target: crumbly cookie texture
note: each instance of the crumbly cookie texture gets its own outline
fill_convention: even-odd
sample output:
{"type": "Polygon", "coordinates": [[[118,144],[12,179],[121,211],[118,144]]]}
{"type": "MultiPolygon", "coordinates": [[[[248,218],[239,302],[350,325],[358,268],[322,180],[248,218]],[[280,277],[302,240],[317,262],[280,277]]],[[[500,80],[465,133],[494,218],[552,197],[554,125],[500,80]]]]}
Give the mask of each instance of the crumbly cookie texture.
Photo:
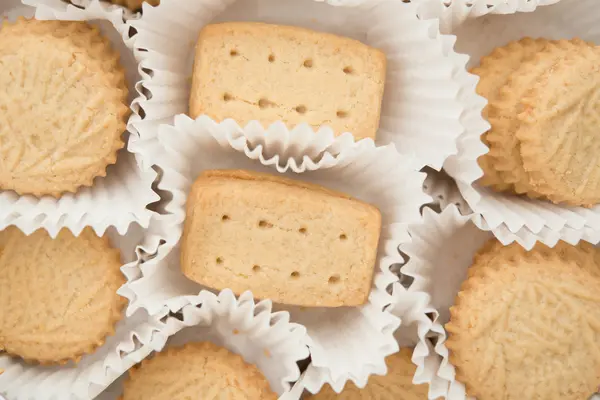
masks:
{"type": "Polygon", "coordinates": [[[338,394],[333,391],[330,386],[324,386],[322,390],[308,399],[317,400],[371,400],[375,399],[380,400],[420,400],[427,399],[428,393],[428,385],[416,385],[412,383],[413,378],[416,371],[416,366],[411,362],[412,349],[408,348],[403,348],[397,353],[386,358],[386,362],[388,370],[386,375],[382,376],[378,375],[371,376],[366,386],[362,389],[357,388],[352,382],[347,383],[342,392],[338,394]]]}
{"type": "Polygon", "coordinates": [[[238,294],[250,289],[257,298],[269,298],[276,302],[306,306],[354,306],[366,303],[371,286],[381,226],[381,216],[378,208],[320,186],[273,175],[237,170],[220,170],[203,172],[195,182],[188,197],[187,214],[182,241],[181,265],[183,273],[194,281],[219,290],[229,288],[238,294]]]}
{"type": "Polygon", "coordinates": [[[19,19],[15,24],[5,23],[0,32],[0,85],[3,89],[0,95],[0,143],[0,189],[15,190],[18,194],[49,195],[57,197],[66,192],[75,192],[80,186],[91,186],[94,178],[106,175],[107,166],[116,162],[117,151],[124,146],[121,136],[125,130],[126,119],[129,114],[124,72],[118,61],[119,54],[111,49],[109,41],[101,35],[97,28],[84,22],[44,21],[19,19]]]}
{"type": "Polygon", "coordinates": [[[598,345],[600,338],[600,251],[586,242],[573,247],[561,241],[553,249],[539,244],[531,251],[527,251],[517,244],[503,246],[494,239],[484,246],[476,257],[451,311],[451,321],[445,326],[449,336],[446,344],[450,352],[450,360],[455,367],[457,380],[466,385],[468,395],[481,400],[542,399],[551,400],[583,400],[596,390],[600,377],[600,352],[598,345]]]}
{"type": "Polygon", "coordinates": [[[295,27],[242,22],[207,25],[201,32],[197,43],[189,112],[194,119],[203,113],[218,121],[233,117],[242,126],[252,120],[259,120],[265,127],[280,119],[290,127],[305,122],[316,128],[322,125],[327,125],[333,128],[335,135],[350,132],[357,138],[375,138],[379,123],[385,78],[386,58],[382,52],[355,40],[295,27]]]}
{"type": "Polygon", "coordinates": [[[132,11],[138,11],[142,9],[143,2],[144,3],[148,3],[148,4],[153,6],[157,6],[160,4],[160,0],[108,0],[114,4],[120,5],[125,7],[132,11]]]}
{"type": "Polygon", "coordinates": [[[182,400],[196,398],[207,400],[227,399],[234,400],[242,400],[259,399],[264,400],[277,399],[275,393],[271,391],[268,382],[256,367],[245,362],[242,357],[208,342],[190,343],[182,347],[169,348],[144,361],[129,371],[129,377],[125,382],[122,400],[182,400]]]}
{"type": "Polygon", "coordinates": [[[121,317],[126,300],[117,294],[117,290],[126,281],[120,270],[121,263],[119,251],[110,247],[108,239],[96,236],[91,228],[85,228],[77,238],[65,228],[53,240],[45,231],[39,230],[27,236],[14,226],[0,232],[0,302],[2,309],[0,316],[0,350],[28,361],[44,364],[62,364],[71,360],[78,361],[81,356],[92,352],[104,343],[106,337],[114,333],[114,326],[121,317]]]}

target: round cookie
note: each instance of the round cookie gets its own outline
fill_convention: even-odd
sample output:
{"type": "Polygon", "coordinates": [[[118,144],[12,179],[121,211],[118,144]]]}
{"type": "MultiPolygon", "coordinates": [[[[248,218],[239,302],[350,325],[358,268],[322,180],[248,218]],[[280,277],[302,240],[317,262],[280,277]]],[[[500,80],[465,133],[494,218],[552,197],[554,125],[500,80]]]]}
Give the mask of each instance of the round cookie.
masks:
{"type": "Polygon", "coordinates": [[[574,400],[585,399],[596,390],[600,377],[600,270],[600,251],[586,242],[574,247],[560,241],[553,249],[539,244],[529,253],[517,244],[502,246],[495,240],[485,246],[476,257],[451,311],[451,321],[445,326],[449,336],[446,344],[450,352],[450,361],[456,368],[456,379],[466,385],[467,394],[481,400],[534,399],[557,400],[574,400]]]}
{"type": "Polygon", "coordinates": [[[315,400],[370,400],[374,399],[383,400],[422,400],[428,398],[428,385],[416,385],[412,383],[413,378],[416,371],[416,366],[411,362],[412,349],[407,348],[403,348],[397,353],[387,357],[386,362],[388,370],[387,374],[383,376],[375,375],[371,376],[366,386],[362,389],[357,388],[353,383],[349,382],[340,394],[335,393],[331,387],[327,385],[318,393],[308,398],[315,400]]]}
{"type": "Polygon", "coordinates": [[[553,202],[577,206],[592,206],[600,203],[600,138],[597,131],[600,124],[600,48],[584,46],[578,51],[566,53],[564,57],[551,68],[542,71],[535,84],[521,99],[521,112],[518,116],[520,125],[515,135],[520,142],[520,151],[523,162],[523,170],[527,172],[530,186],[553,202]]]}
{"type": "MultiPolygon", "coordinates": [[[[491,54],[482,58],[478,67],[473,68],[470,72],[480,77],[476,90],[479,95],[487,99],[490,105],[500,96],[500,91],[507,83],[511,74],[521,65],[523,61],[531,57],[545,47],[549,41],[545,39],[534,39],[527,37],[520,40],[511,42],[505,46],[496,48],[491,54]]],[[[485,173],[479,182],[484,186],[491,186],[498,191],[512,191],[512,185],[504,183],[500,173],[496,168],[497,161],[496,155],[500,150],[494,140],[494,125],[491,129],[482,135],[482,140],[491,150],[479,158],[478,163],[485,173]]],[[[488,118],[489,106],[483,109],[483,116],[488,118]]]]}
{"type": "Polygon", "coordinates": [[[28,237],[14,226],[0,232],[0,302],[2,309],[0,316],[0,350],[29,361],[44,364],[61,364],[71,360],[77,361],[83,355],[91,352],[104,343],[106,336],[114,333],[114,326],[121,317],[126,300],[117,294],[117,290],[126,281],[120,270],[121,263],[119,251],[110,247],[108,239],[97,237],[91,228],[85,228],[77,238],[69,230],[63,229],[54,240],[44,230],[38,230],[28,237]]]}
{"type": "Polygon", "coordinates": [[[0,188],[37,196],[50,195],[57,197],[66,192],[75,192],[80,186],[91,186],[95,177],[105,176],[107,166],[116,162],[117,151],[124,146],[121,136],[125,130],[126,119],[129,113],[124,72],[118,61],[119,54],[111,49],[108,40],[102,37],[98,29],[84,22],[44,21],[20,19],[13,24],[5,23],[0,31],[0,84],[3,88],[0,100],[0,188]]]}
{"type": "Polygon", "coordinates": [[[189,343],[181,347],[172,347],[162,352],[156,354],[153,358],[145,360],[130,371],[129,376],[124,385],[122,400],[181,400],[199,398],[206,400],[229,399],[249,399],[274,400],[278,398],[271,390],[268,382],[255,366],[246,363],[241,356],[232,353],[226,349],[207,342],[200,343],[189,343]]]}

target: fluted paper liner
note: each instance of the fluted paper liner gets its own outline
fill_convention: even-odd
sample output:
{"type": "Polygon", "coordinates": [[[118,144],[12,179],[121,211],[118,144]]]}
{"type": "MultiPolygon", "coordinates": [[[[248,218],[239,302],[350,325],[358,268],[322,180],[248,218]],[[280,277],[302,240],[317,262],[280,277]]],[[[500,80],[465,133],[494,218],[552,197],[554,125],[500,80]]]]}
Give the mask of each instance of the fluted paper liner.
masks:
{"type": "Polygon", "coordinates": [[[470,19],[476,18],[490,14],[511,14],[519,12],[531,12],[541,6],[554,4],[561,0],[412,0],[419,4],[419,15],[423,18],[427,19],[438,18],[440,22],[440,31],[443,33],[451,33],[458,27],[470,19]]]}
{"type": "MultiPolygon", "coordinates": [[[[515,240],[530,250],[537,240],[553,247],[560,238],[574,245],[580,240],[596,243],[600,240],[600,205],[590,209],[556,205],[546,201],[529,199],[501,193],[497,193],[476,184],[477,179],[483,175],[476,159],[487,151],[481,142],[480,136],[485,130],[473,125],[459,138],[459,152],[457,156],[451,156],[445,164],[446,171],[456,180],[461,193],[475,214],[474,219],[475,224],[485,230],[491,230],[505,245],[515,240]]],[[[455,31],[457,37],[456,50],[471,55],[469,67],[478,65],[480,57],[488,54],[496,47],[526,36],[554,39],[578,37],[600,44],[600,33],[597,28],[600,21],[600,3],[593,0],[563,0],[557,4],[539,8],[535,12],[501,16],[486,16],[467,22],[455,31]]],[[[466,110],[468,115],[481,113],[480,105],[474,105],[466,110]]]]}
{"type": "MultiPolygon", "coordinates": [[[[381,120],[376,143],[383,145],[394,143],[400,153],[411,156],[416,154],[417,168],[428,164],[439,170],[448,155],[456,153],[456,139],[464,129],[459,120],[464,107],[455,94],[462,88],[457,76],[467,60],[453,52],[454,37],[440,35],[436,21],[417,19],[417,5],[394,0],[385,0],[374,2],[335,0],[324,2],[308,0],[199,0],[184,2],[173,0],[164,0],[156,7],[145,6],[141,19],[128,22],[138,32],[133,37],[136,53],[141,65],[143,79],[139,87],[143,88],[145,99],[138,103],[145,112],[145,117],[137,126],[143,126],[172,121],[175,115],[187,113],[191,86],[192,64],[197,38],[202,27],[211,22],[236,21],[258,21],[286,25],[294,25],[351,37],[384,51],[387,56],[387,75],[381,120]]],[[[335,137],[331,129],[324,126],[315,131],[308,124],[290,128],[280,122],[264,127],[257,123],[242,127],[230,121],[232,131],[241,132],[252,140],[255,146],[260,144],[274,154],[280,153],[282,143],[292,157],[304,155],[316,160],[326,153],[335,154],[353,140],[350,132],[335,137]]]]}
{"type": "MultiPolygon", "coordinates": [[[[70,363],[63,366],[42,366],[26,363],[4,354],[0,355],[0,390],[0,394],[11,400],[30,400],[87,399],[92,398],[102,391],[116,378],[155,349],[161,348],[153,333],[158,330],[157,321],[149,317],[143,309],[132,314],[124,309],[122,319],[116,324],[114,334],[107,337],[105,342],[92,353],[84,355],[77,364],[70,363]]],[[[128,284],[136,278],[142,262],[153,263],[146,255],[156,253],[161,238],[152,231],[146,232],[138,224],[132,224],[125,235],[120,235],[114,227],[109,228],[106,233],[109,237],[112,246],[120,250],[123,264],[121,269],[128,281],[118,290],[119,294],[127,298],[130,305],[135,301],[135,294],[128,289],[128,284]]],[[[36,230],[34,221],[27,227],[27,231],[36,230]]]]}
{"type": "MultiPolygon", "coordinates": [[[[0,191],[0,229],[10,225],[16,225],[25,231],[32,221],[36,221],[35,228],[45,228],[54,237],[62,227],[67,227],[77,235],[85,226],[92,226],[99,234],[112,226],[122,233],[126,232],[130,224],[135,222],[147,228],[152,214],[145,206],[158,200],[158,196],[152,189],[152,184],[156,177],[156,171],[142,166],[137,154],[122,150],[118,154],[117,163],[108,167],[107,176],[96,178],[92,187],[82,187],[75,193],[66,193],[57,199],[50,196],[38,198],[29,195],[19,196],[14,191],[0,191]]],[[[57,0],[24,0],[25,6],[13,0],[0,4],[0,12],[4,12],[4,17],[14,19],[21,15],[32,17],[35,11],[35,18],[47,20],[90,20],[92,24],[97,24],[101,30],[111,41],[114,48],[120,53],[130,91],[130,102],[136,94],[134,83],[139,79],[138,66],[132,51],[132,42],[128,36],[128,28],[123,19],[123,9],[93,0],[84,8],[76,7],[57,0]]],[[[137,135],[131,125],[131,121],[137,118],[134,113],[128,127],[130,144],[137,139],[137,135]]]]}
{"type": "Polygon", "coordinates": [[[157,151],[153,137],[157,137],[162,147],[160,167],[164,174],[158,188],[172,198],[165,210],[172,214],[171,227],[165,221],[166,248],[175,248],[170,254],[164,254],[154,267],[142,266],[142,278],[130,286],[140,300],[139,305],[154,313],[164,308],[177,309],[188,303],[188,296],[198,292],[200,286],[186,279],[180,272],[178,243],[185,217],[185,202],[192,183],[203,169],[246,169],[277,174],[282,173],[292,178],[319,184],[340,191],[377,206],[382,214],[382,229],[374,282],[368,303],[361,307],[334,309],[306,309],[277,305],[277,309],[290,310],[293,321],[303,324],[308,330],[307,343],[311,350],[313,365],[328,374],[335,381],[352,380],[360,384],[372,373],[384,369],[384,357],[396,351],[398,347],[392,335],[400,321],[390,313],[382,311],[392,300],[387,292],[388,286],[399,278],[390,271],[390,265],[403,261],[397,249],[406,239],[405,225],[419,220],[419,207],[430,200],[421,190],[425,174],[414,171],[412,159],[400,156],[392,145],[377,148],[371,140],[342,147],[336,156],[326,154],[316,162],[309,157],[281,161],[278,155],[269,157],[261,145],[255,147],[242,135],[228,130],[228,122],[218,124],[206,117],[193,120],[185,116],[178,116],[173,125],[162,125],[155,134],[141,135],[149,138],[147,148],[140,142],[140,151],[157,151]]]}
{"type": "MultiPolygon", "coordinates": [[[[305,341],[306,333],[304,327],[291,322],[287,312],[273,312],[271,301],[265,300],[255,303],[250,292],[246,292],[237,298],[229,289],[216,294],[203,290],[199,294],[189,297],[188,304],[171,312],[164,310],[155,317],[161,320],[161,328],[158,333],[167,341],[163,350],[171,346],[181,346],[187,343],[207,341],[226,348],[233,352],[242,356],[247,363],[255,365],[269,382],[272,390],[280,395],[290,390],[290,383],[299,379],[300,371],[297,362],[308,358],[309,354],[305,341]]],[[[116,383],[106,399],[116,399],[122,392],[122,383],[116,383]]],[[[120,381],[127,381],[126,377],[120,381]]]]}

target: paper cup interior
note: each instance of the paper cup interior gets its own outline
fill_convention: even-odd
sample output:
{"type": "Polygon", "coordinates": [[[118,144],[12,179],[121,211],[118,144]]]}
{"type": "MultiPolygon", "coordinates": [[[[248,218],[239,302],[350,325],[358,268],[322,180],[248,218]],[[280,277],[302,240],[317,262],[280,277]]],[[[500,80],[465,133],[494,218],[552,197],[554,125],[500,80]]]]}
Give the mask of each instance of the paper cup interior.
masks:
{"type": "MultiPolygon", "coordinates": [[[[116,227],[119,232],[124,233],[130,224],[135,222],[147,227],[152,214],[146,206],[158,200],[158,196],[152,189],[152,184],[156,177],[156,173],[150,169],[141,170],[134,155],[126,150],[121,150],[118,155],[117,164],[108,167],[107,176],[95,178],[93,187],[80,188],[76,193],[66,193],[58,199],[48,196],[38,198],[29,195],[19,196],[13,191],[0,191],[0,228],[10,225],[16,225],[25,231],[33,220],[36,227],[43,227],[54,236],[61,227],[67,227],[77,234],[86,226],[93,226],[96,231],[103,232],[110,226],[116,227]]],[[[129,91],[129,102],[136,97],[135,82],[140,79],[137,62],[127,42],[127,28],[123,21],[121,9],[107,5],[96,0],[92,1],[86,10],[55,0],[23,0],[28,5],[20,5],[12,0],[8,2],[16,8],[7,8],[4,14],[11,21],[20,16],[32,17],[35,11],[36,19],[65,20],[87,20],[91,23],[99,26],[103,34],[110,39],[113,46],[121,55],[121,62],[125,69],[129,91]]],[[[126,131],[122,136],[126,143],[130,136],[126,131]]]]}
{"type": "MultiPolygon", "coordinates": [[[[469,129],[460,137],[459,155],[450,157],[445,166],[450,175],[457,180],[458,187],[466,201],[476,214],[474,221],[480,228],[494,231],[504,244],[517,240],[527,248],[531,248],[537,239],[551,246],[560,238],[573,244],[582,239],[594,243],[600,241],[600,205],[590,208],[559,206],[546,201],[529,199],[495,192],[474,183],[483,173],[475,160],[486,151],[481,148],[480,134],[484,132],[476,129],[469,129]]],[[[465,23],[453,32],[457,35],[456,50],[471,57],[468,67],[477,66],[481,57],[487,55],[496,47],[505,45],[509,42],[526,36],[553,39],[577,37],[600,44],[600,3],[593,0],[563,0],[557,4],[539,8],[534,12],[500,16],[491,15],[471,20],[465,23]]],[[[471,113],[477,110],[466,110],[471,113]]]]}
{"type": "Polygon", "coordinates": [[[185,304],[185,296],[197,293],[202,287],[186,279],[180,271],[178,242],[185,217],[185,202],[192,183],[201,171],[209,169],[245,169],[276,174],[281,173],[291,178],[318,184],[340,191],[377,206],[382,214],[382,228],[373,288],[367,304],[359,308],[324,309],[316,308],[302,309],[280,305],[278,309],[290,310],[294,319],[307,327],[314,366],[331,370],[333,380],[350,379],[365,381],[369,374],[384,367],[383,358],[398,348],[392,336],[399,322],[396,318],[382,310],[391,301],[386,289],[399,278],[390,271],[390,265],[403,261],[397,249],[407,238],[405,224],[419,220],[419,207],[430,199],[421,190],[424,174],[414,171],[411,160],[399,156],[392,145],[378,148],[372,143],[365,142],[360,146],[351,146],[335,157],[323,158],[317,164],[311,160],[282,172],[274,166],[271,159],[265,159],[260,147],[252,149],[245,137],[231,137],[217,129],[218,125],[206,117],[195,121],[180,115],[173,126],[161,126],[158,136],[164,148],[162,162],[163,178],[158,188],[172,194],[173,199],[167,208],[173,213],[173,223],[166,233],[167,245],[175,247],[173,252],[152,267],[142,266],[143,278],[132,284],[139,299],[143,299],[143,306],[153,312],[160,310],[166,304],[172,310],[185,304]],[[293,171],[304,171],[301,175],[293,171]]]}
{"type": "MultiPolygon", "coordinates": [[[[167,339],[165,349],[171,346],[181,346],[187,343],[208,341],[228,349],[234,353],[241,355],[247,363],[255,364],[268,381],[273,391],[280,394],[290,390],[290,382],[296,381],[300,376],[300,371],[296,362],[308,357],[308,350],[303,340],[305,333],[303,327],[289,322],[289,314],[282,312],[273,313],[270,301],[263,301],[255,304],[249,291],[237,299],[231,291],[226,290],[216,295],[206,291],[192,298],[191,303],[174,313],[162,313],[160,335],[167,339]]],[[[110,392],[100,398],[115,399],[122,393],[122,383],[126,378],[112,384],[110,392]]]]}
{"type": "MultiPolygon", "coordinates": [[[[338,7],[312,0],[246,0],[242,1],[224,0],[205,0],[183,3],[171,0],[163,0],[157,8],[146,7],[142,20],[129,22],[137,32],[135,36],[136,53],[144,70],[142,85],[147,92],[147,100],[140,103],[145,112],[145,126],[154,121],[171,123],[173,115],[187,114],[195,46],[201,28],[209,23],[229,21],[254,21],[304,27],[354,38],[384,51],[387,56],[387,75],[381,120],[377,138],[377,144],[395,143],[400,152],[417,155],[420,166],[428,164],[439,169],[447,155],[456,153],[456,139],[463,129],[459,119],[463,107],[456,96],[461,84],[456,78],[457,70],[463,67],[465,60],[455,54],[452,49],[453,38],[440,36],[436,22],[417,19],[416,5],[393,0],[366,3],[356,7],[343,7],[343,2],[336,3],[338,7]]],[[[302,147],[335,148],[337,140],[326,128],[316,136],[308,125],[301,134],[288,135],[302,147]]],[[[287,129],[283,125],[278,134],[286,136],[287,129]]]]}

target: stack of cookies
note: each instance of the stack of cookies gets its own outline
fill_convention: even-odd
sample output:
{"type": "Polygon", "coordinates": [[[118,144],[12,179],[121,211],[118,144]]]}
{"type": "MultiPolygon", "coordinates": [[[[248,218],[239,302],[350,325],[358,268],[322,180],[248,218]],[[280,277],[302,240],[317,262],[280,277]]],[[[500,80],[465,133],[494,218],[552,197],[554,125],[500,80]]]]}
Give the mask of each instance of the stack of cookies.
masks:
{"type": "Polygon", "coordinates": [[[553,41],[545,39],[524,38],[497,49],[482,59],[479,67],[474,68],[472,72],[480,76],[477,92],[488,99],[489,104],[484,112],[492,127],[482,138],[491,150],[478,160],[485,174],[480,183],[497,191],[523,194],[533,198],[542,198],[560,204],[590,207],[600,202],[600,136],[596,133],[600,118],[600,48],[577,39],[553,41]]]}

